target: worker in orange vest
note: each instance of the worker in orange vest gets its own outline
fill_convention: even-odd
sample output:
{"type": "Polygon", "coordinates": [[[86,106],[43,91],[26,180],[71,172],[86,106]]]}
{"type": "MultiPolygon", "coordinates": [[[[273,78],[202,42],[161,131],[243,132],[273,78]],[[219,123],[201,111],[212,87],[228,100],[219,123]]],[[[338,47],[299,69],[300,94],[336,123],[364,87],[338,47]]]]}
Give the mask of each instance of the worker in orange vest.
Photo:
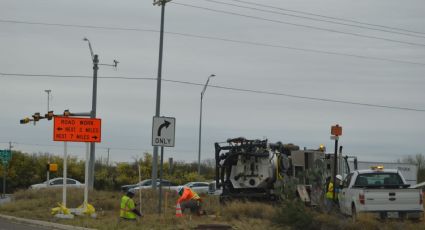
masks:
{"type": "Polygon", "coordinates": [[[180,197],[177,201],[177,204],[179,204],[183,213],[185,209],[190,209],[191,213],[194,214],[200,215],[204,214],[203,210],[201,210],[202,205],[202,201],[198,194],[188,187],[184,186],[179,186],[177,190],[178,193],[180,197]]]}

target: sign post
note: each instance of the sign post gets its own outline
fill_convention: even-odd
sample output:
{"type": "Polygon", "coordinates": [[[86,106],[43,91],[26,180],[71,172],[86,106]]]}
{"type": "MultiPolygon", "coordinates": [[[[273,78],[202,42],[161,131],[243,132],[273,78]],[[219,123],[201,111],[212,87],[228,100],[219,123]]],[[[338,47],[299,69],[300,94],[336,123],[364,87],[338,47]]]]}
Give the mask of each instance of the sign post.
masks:
{"type": "Polygon", "coordinates": [[[162,187],[163,165],[163,161],[164,147],[174,147],[175,143],[175,117],[153,117],[152,136],[152,146],[161,146],[160,170],[159,191],[158,213],[161,214],[162,194],[162,187]]]}
{"type": "Polygon", "coordinates": [[[90,151],[89,144],[87,141],[86,146],[86,152],[85,169],[85,179],[84,194],[83,209],[85,210],[87,209],[88,199],[88,189],[89,185],[88,181],[89,175],[88,176],[89,171],[89,167],[90,151]]]}
{"type": "Polygon", "coordinates": [[[64,155],[63,172],[63,192],[62,203],[64,207],[66,207],[66,203],[67,199],[66,200],[67,194],[67,143],[65,140],[64,145],[64,155]]]}
{"type": "Polygon", "coordinates": [[[0,150],[0,159],[3,165],[3,191],[2,196],[5,197],[6,197],[6,177],[8,164],[11,158],[11,151],[10,149],[8,150],[0,150]]]}
{"type": "Polygon", "coordinates": [[[334,135],[330,137],[333,139],[335,139],[335,143],[334,158],[334,162],[333,179],[333,200],[336,201],[336,181],[337,163],[337,156],[338,144],[339,136],[343,135],[342,134],[342,127],[337,124],[336,125],[331,127],[331,134],[334,135]]]}
{"type": "Polygon", "coordinates": [[[62,116],[54,116],[54,128],[53,137],[54,141],[64,141],[64,156],[63,179],[63,205],[66,209],[66,205],[67,169],[67,142],[87,142],[86,149],[85,182],[84,197],[84,201],[83,206],[85,211],[87,209],[88,199],[88,185],[89,187],[88,178],[89,151],[88,144],[90,142],[101,142],[101,119],[93,118],[81,118],[62,116]]]}

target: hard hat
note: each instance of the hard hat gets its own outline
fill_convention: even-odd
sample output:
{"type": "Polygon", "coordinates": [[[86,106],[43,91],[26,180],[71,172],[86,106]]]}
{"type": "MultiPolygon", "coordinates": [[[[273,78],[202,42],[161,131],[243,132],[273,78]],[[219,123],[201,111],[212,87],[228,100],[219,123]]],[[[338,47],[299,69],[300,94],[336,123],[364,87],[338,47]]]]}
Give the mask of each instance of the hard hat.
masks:
{"type": "Polygon", "coordinates": [[[127,193],[134,195],[136,193],[134,188],[132,188],[128,190],[127,193]]]}
{"type": "Polygon", "coordinates": [[[178,194],[181,194],[183,192],[184,188],[184,186],[178,186],[177,191],[178,194]]]}
{"type": "Polygon", "coordinates": [[[336,175],[336,178],[342,181],[342,176],[340,175],[336,175]]]}

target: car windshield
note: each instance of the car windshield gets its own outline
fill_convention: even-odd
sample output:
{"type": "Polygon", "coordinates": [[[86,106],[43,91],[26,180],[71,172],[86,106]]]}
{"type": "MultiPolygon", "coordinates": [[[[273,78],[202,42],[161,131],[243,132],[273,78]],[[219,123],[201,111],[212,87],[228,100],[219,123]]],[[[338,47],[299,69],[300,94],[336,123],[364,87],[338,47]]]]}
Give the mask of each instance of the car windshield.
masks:
{"type": "Polygon", "coordinates": [[[371,186],[390,185],[403,185],[403,182],[399,174],[395,173],[367,173],[365,174],[361,174],[357,177],[354,185],[357,186],[371,186]]]}

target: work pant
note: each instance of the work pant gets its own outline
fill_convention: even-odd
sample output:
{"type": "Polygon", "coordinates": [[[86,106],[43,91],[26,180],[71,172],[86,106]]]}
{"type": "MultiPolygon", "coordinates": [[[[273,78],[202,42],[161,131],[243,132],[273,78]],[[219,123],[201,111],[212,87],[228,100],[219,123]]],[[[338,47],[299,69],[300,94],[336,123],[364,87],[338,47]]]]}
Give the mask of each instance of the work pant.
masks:
{"type": "Polygon", "coordinates": [[[201,202],[193,199],[190,199],[192,200],[182,202],[180,205],[181,205],[181,209],[183,213],[185,210],[186,209],[190,209],[191,213],[194,214],[198,214],[199,216],[202,204],[201,202]]]}

